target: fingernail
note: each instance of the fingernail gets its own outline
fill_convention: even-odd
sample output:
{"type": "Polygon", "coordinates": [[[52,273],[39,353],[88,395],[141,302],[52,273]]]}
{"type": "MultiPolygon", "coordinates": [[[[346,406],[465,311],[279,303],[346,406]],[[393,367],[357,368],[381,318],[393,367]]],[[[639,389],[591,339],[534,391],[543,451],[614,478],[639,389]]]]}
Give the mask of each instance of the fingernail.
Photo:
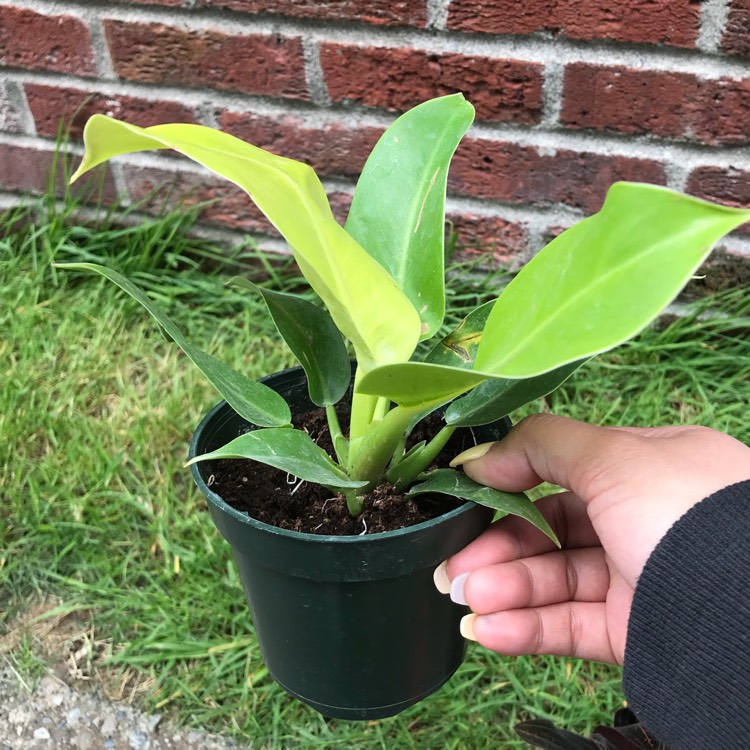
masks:
{"type": "Polygon", "coordinates": [[[474,625],[477,615],[472,613],[463,617],[460,622],[460,633],[466,640],[476,641],[477,639],[474,633],[474,625]]]}
{"type": "Polygon", "coordinates": [[[469,604],[466,600],[464,591],[465,583],[470,574],[468,572],[459,575],[455,577],[450,585],[450,598],[455,604],[465,605],[469,604]]]}
{"type": "Polygon", "coordinates": [[[442,594],[449,594],[451,591],[451,582],[447,574],[447,561],[443,561],[434,571],[433,576],[434,583],[438,591],[442,594]]]}
{"type": "Polygon", "coordinates": [[[450,467],[455,468],[468,461],[475,460],[480,458],[487,454],[487,453],[495,443],[493,442],[489,442],[476,445],[464,451],[454,458],[450,463],[450,467]]]}

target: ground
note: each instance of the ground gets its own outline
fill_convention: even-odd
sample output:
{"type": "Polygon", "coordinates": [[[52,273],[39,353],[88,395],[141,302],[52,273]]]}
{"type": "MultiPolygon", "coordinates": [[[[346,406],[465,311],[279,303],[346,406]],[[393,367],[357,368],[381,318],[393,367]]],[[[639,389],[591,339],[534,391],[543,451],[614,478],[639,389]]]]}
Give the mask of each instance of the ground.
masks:
{"type": "Polygon", "coordinates": [[[103,748],[114,750],[224,750],[241,747],[234,741],[196,731],[175,729],[159,715],[149,715],[131,706],[109,701],[96,692],[71,688],[64,680],[53,674],[45,675],[31,694],[10,669],[0,669],[0,750],[7,750],[96,750],[103,748]]]}

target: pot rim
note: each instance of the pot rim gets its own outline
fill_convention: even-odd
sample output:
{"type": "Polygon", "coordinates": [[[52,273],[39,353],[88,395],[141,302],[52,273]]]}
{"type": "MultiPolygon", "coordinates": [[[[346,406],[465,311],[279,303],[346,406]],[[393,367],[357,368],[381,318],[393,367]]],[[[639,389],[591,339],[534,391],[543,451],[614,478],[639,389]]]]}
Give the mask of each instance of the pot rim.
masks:
{"type": "MultiPolygon", "coordinates": [[[[389,531],[358,535],[324,535],[279,528],[253,518],[245,511],[238,511],[226,502],[208,486],[200,471],[200,464],[196,463],[189,466],[194,481],[204,496],[220,511],[230,516],[236,521],[253,527],[263,532],[296,540],[322,544],[374,544],[387,539],[394,539],[412,534],[417,534],[424,530],[450,520],[476,507],[476,503],[468,501],[449,512],[420,523],[389,531]]],[[[195,431],[190,443],[189,458],[193,458],[197,453],[198,440],[203,431],[219,412],[226,408],[232,409],[226,401],[222,399],[204,417],[195,431]]]]}

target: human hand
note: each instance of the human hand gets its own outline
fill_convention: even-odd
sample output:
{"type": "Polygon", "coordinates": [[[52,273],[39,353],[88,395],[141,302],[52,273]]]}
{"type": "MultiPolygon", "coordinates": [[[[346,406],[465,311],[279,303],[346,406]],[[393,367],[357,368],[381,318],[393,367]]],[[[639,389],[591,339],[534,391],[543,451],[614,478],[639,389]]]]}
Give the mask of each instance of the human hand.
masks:
{"type": "Polygon", "coordinates": [[[750,448],[729,436],[707,428],[686,426],[645,429],[598,427],[553,415],[541,414],[522,420],[502,442],[473,447],[455,460],[475,482],[506,491],[525,491],[547,480],[568,490],[539,499],[537,506],[560,538],[561,551],[542,533],[518,517],[504,518],[435,571],[437,589],[473,609],[461,624],[463,634],[492,650],[511,655],[539,653],[571,656],[619,664],[623,663],[629,614],[636,583],[650,554],[669,529],[689,508],[725,486],[750,478],[750,448]]]}

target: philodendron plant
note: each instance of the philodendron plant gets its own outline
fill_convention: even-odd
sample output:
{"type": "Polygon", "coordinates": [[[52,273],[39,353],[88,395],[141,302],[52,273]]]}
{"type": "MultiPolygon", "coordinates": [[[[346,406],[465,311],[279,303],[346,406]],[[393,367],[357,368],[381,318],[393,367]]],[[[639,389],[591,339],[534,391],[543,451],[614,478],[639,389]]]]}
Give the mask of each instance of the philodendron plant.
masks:
{"type": "Polygon", "coordinates": [[[648,184],[613,184],[600,211],[564,232],[537,254],[493,301],[476,308],[448,335],[439,336],[445,314],[444,229],[447,171],[454,152],[473,120],[474,108],[459,94],[430,100],[403,114],[387,129],[371,153],[358,182],[344,228],[334,219],[323,186],[311,166],[257,148],[225,133],[195,124],[170,124],[144,128],[95,114],[84,131],[85,156],[73,179],[114,156],[153,149],[174,149],[232,182],[247,193],[284,238],[321,305],[236,279],[232,282],[263,296],[278,330],[306,372],[311,401],[325,409],[336,455],[330,457],[304,432],[292,427],[289,406],[276,392],[234,370],[188,341],[181,330],[136,286],[112,269],[84,262],[59,266],[94,271],[112,280],[143,305],[242,418],[259,427],[192,461],[226,458],[254,459],[345,495],[351,515],[362,513],[364,494],[385,481],[410,494],[438,491],[526,518],[554,538],[551,529],[528,498],[481,487],[456,470],[442,469],[425,473],[456,428],[488,424],[556,388],[587,359],[624,342],[648,324],[672,300],[723,235],[750,219],[750,211],[720,206],[648,184]],[[406,448],[408,435],[419,420],[445,404],[444,425],[431,440],[406,448]],[[350,346],[357,363],[348,428],[342,428],[335,407],[351,386],[350,346]],[[414,356],[418,343],[434,340],[425,357],[414,356]]]}

